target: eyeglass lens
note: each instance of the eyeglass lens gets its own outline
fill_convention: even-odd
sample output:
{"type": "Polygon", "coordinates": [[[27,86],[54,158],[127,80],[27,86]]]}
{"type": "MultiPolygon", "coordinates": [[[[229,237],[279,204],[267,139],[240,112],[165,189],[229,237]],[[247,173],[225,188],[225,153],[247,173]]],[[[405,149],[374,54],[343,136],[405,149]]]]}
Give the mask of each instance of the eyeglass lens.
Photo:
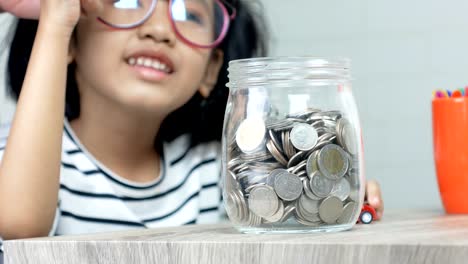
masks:
{"type": "Polygon", "coordinates": [[[156,0],[106,0],[101,12],[98,14],[99,18],[112,26],[119,28],[127,28],[137,26],[142,23],[151,16],[155,8],[167,8],[166,5],[170,3],[169,12],[174,28],[179,35],[189,41],[199,45],[209,45],[218,40],[223,32],[223,29],[227,19],[225,7],[217,1],[209,0],[182,0],[164,1],[160,0],[157,5],[156,0]]]}

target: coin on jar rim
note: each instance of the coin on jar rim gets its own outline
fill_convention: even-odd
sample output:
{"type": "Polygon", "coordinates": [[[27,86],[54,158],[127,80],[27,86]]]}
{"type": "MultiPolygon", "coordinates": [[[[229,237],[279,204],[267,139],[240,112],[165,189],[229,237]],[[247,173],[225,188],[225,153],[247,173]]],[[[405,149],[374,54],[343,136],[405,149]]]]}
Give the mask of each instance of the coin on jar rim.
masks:
{"type": "Polygon", "coordinates": [[[252,117],[253,118],[248,118],[243,121],[238,128],[236,134],[236,142],[239,148],[245,153],[249,153],[257,149],[261,146],[264,141],[266,131],[265,124],[262,118],[258,118],[252,117]]]}

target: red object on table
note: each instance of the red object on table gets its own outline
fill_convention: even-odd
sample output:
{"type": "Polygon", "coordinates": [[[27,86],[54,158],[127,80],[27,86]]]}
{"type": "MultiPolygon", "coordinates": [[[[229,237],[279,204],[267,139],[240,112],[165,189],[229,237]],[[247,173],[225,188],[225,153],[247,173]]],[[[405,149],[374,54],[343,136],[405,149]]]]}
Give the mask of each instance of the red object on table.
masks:
{"type": "Polygon", "coordinates": [[[360,215],[358,219],[358,223],[369,224],[375,219],[376,219],[377,215],[375,209],[367,203],[364,203],[363,207],[362,207],[360,215]]]}

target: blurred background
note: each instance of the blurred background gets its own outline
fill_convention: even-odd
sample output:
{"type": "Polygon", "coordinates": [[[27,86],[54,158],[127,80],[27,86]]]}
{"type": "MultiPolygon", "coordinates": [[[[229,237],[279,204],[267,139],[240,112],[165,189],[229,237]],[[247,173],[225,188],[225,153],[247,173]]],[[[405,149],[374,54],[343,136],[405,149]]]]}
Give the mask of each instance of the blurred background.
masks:
{"type": "MultiPolygon", "coordinates": [[[[277,0],[262,0],[271,31],[271,55],[343,56],[352,59],[353,91],[358,105],[363,131],[367,179],[377,179],[382,187],[386,208],[442,208],[438,192],[433,159],[431,108],[432,90],[439,88],[450,89],[461,88],[468,84],[468,7],[468,0],[396,0],[392,1],[376,0],[295,0],[291,1],[277,0]]],[[[8,45],[4,40],[12,18],[7,15],[0,15],[0,123],[8,122],[12,115],[13,105],[6,97],[4,90],[5,82],[4,68],[8,45]]]]}

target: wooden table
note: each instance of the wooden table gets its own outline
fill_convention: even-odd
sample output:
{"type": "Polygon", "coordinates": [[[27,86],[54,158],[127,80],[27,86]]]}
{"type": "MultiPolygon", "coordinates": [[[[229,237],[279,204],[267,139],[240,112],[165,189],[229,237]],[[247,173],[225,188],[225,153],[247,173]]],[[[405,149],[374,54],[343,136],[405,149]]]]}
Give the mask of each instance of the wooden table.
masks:
{"type": "Polygon", "coordinates": [[[252,235],[240,234],[228,225],[204,226],[189,226],[148,230],[141,230],[78,236],[68,236],[10,241],[5,241],[5,264],[16,263],[148,263],[221,263],[231,264],[262,263],[266,264],[277,263],[285,264],[294,263],[369,263],[373,264],[384,263],[468,263],[468,215],[446,215],[437,211],[403,211],[386,212],[383,220],[367,225],[356,225],[351,231],[335,233],[272,235],[252,235]]]}

